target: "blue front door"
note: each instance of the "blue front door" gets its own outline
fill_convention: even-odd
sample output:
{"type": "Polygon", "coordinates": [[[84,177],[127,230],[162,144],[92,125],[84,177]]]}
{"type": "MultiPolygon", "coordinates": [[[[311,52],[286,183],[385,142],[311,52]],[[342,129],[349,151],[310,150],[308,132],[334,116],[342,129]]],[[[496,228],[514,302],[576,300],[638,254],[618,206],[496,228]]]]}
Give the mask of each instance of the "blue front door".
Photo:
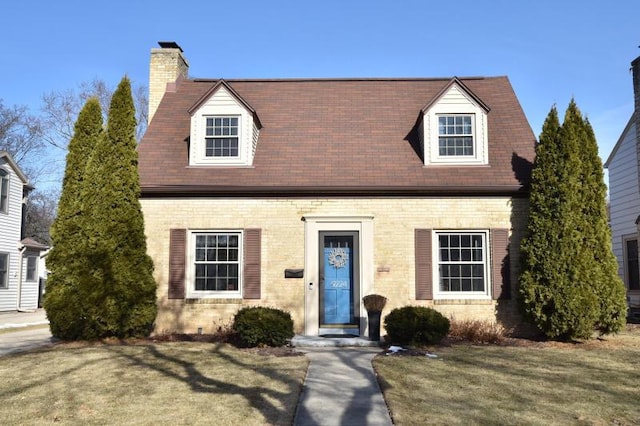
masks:
{"type": "Polygon", "coordinates": [[[356,252],[354,244],[355,235],[332,235],[326,234],[321,237],[322,249],[321,253],[322,275],[321,320],[321,326],[342,326],[355,324],[354,311],[354,267],[356,252]]]}

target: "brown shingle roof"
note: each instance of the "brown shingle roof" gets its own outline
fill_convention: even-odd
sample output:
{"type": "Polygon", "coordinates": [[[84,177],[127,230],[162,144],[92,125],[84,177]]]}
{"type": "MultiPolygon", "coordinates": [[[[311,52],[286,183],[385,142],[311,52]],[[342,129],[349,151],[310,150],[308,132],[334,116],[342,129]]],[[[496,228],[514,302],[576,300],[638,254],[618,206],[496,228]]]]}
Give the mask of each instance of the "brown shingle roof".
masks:
{"type": "Polygon", "coordinates": [[[226,80],[227,84],[254,109],[262,124],[253,167],[188,167],[188,141],[190,133],[189,109],[217,84],[217,80],[186,80],[179,83],[175,91],[166,93],[139,147],[139,169],[143,196],[174,193],[225,194],[232,195],[313,193],[363,195],[454,193],[499,193],[519,191],[528,182],[534,155],[535,138],[507,77],[461,78],[461,82],[488,107],[489,166],[425,166],[418,147],[416,126],[423,107],[431,102],[451,81],[446,79],[278,80],[226,80]]]}

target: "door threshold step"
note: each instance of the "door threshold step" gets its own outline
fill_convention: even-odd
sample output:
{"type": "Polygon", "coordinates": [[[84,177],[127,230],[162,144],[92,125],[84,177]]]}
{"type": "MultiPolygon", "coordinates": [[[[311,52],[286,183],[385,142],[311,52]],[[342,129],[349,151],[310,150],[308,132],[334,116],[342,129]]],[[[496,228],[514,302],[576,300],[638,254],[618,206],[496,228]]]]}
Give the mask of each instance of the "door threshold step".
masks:
{"type": "Polygon", "coordinates": [[[307,347],[381,347],[381,341],[372,341],[364,337],[331,337],[311,336],[295,335],[291,341],[291,346],[300,348],[307,347]]]}

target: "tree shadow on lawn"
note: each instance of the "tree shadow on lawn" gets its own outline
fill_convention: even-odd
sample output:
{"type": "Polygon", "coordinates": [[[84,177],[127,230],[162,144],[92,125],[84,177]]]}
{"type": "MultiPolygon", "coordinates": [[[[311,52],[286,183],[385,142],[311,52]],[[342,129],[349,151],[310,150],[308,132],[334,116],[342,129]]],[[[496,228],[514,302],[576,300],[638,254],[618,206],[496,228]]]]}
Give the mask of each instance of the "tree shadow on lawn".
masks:
{"type": "MultiPolygon", "coordinates": [[[[22,380],[22,384],[18,387],[12,387],[5,392],[0,392],[0,399],[7,398],[11,395],[20,394],[34,388],[49,385],[52,377],[48,375],[43,375],[38,377],[38,379],[33,381],[26,380],[22,380]]],[[[61,371],[55,370],[55,376],[60,377],[68,376],[76,372],[83,370],[88,367],[98,364],[109,359],[109,357],[105,356],[80,363],[74,366],[61,371]]],[[[41,357],[41,354],[45,352],[52,352],[56,350],[47,348],[45,349],[37,349],[31,352],[24,352],[13,354],[3,357],[5,361],[11,359],[11,357],[21,358],[32,357],[41,357]]]]}
{"type": "MultiPolygon", "coordinates": [[[[230,364],[229,368],[249,370],[253,374],[259,374],[285,385],[286,391],[277,391],[266,387],[256,386],[242,386],[204,375],[198,368],[194,362],[166,354],[160,351],[156,345],[145,345],[147,354],[156,360],[160,360],[169,365],[166,366],[148,359],[119,350],[117,345],[110,348],[128,359],[135,365],[154,370],[168,377],[187,384],[193,392],[204,393],[237,395],[243,397],[247,402],[264,416],[266,422],[270,424],[280,424],[293,421],[294,410],[289,411],[279,407],[273,401],[278,401],[281,406],[287,407],[292,399],[291,395],[299,395],[303,383],[297,379],[278,372],[273,368],[262,368],[246,363],[223,351],[224,345],[219,343],[215,345],[211,352],[230,364]]],[[[295,397],[293,405],[298,401],[295,397]]]]}
{"type": "MultiPolygon", "coordinates": [[[[467,351],[477,351],[477,354],[456,355],[455,352],[443,355],[446,365],[455,363],[463,368],[454,368],[460,380],[473,387],[483,388],[490,381],[489,389],[499,389],[499,394],[486,399],[456,401],[454,397],[442,402],[452,406],[459,405],[459,409],[467,413],[475,412],[477,417],[473,421],[491,421],[491,417],[483,418],[486,413],[486,404],[502,401],[496,408],[511,403],[525,407],[539,407],[543,401],[546,416],[564,418],[570,410],[567,405],[576,402],[571,399],[572,389],[588,390],[588,398],[592,404],[606,404],[605,409],[620,413],[630,410],[629,397],[635,391],[640,375],[631,363],[626,370],[608,364],[606,354],[590,353],[586,356],[572,357],[570,352],[547,349],[526,350],[522,348],[492,350],[490,347],[469,347],[467,351]],[[486,376],[483,372],[491,373],[486,376]]],[[[583,392],[581,398],[587,397],[583,392]]],[[[622,358],[629,356],[625,353],[622,358]]]]}

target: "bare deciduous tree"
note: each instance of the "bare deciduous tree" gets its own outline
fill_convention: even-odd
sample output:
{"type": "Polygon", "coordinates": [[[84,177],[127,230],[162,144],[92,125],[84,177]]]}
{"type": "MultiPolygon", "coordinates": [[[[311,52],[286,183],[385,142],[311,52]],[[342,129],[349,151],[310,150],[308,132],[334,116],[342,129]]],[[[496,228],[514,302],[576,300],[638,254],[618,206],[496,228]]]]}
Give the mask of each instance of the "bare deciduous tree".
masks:
{"type": "MultiPolygon", "coordinates": [[[[43,114],[44,136],[45,141],[58,148],[66,150],[68,144],[74,133],[74,124],[82,107],[90,97],[96,97],[99,101],[103,111],[107,111],[109,107],[114,89],[103,80],[97,79],[80,83],[77,89],[69,89],[64,91],[52,92],[43,95],[43,104],[41,109],[43,114]]],[[[147,87],[143,86],[135,86],[133,90],[133,94],[137,120],[136,137],[139,142],[146,130],[148,107],[147,87]]],[[[105,113],[104,119],[106,122],[106,112],[105,113]]]]}
{"type": "Polygon", "coordinates": [[[50,228],[56,215],[57,201],[59,198],[59,192],[56,190],[35,190],[28,198],[25,207],[25,213],[24,236],[32,238],[44,244],[51,245],[50,228]]]}
{"type": "Polygon", "coordinates": [[[33,174],[37,175],[37,171],[38,165],[31,161],[42,153],[45,147],[41,137],[42,133],[42,127],[39,119],[29,114],[26,106],[20,106],[16,105],[8,107],[4,105],[0,98],[0,150],[8,152],[12,157],[29,176],[33,174]]]}
{"type": "MultiPolygon", "coordinates": [[[[26,106],[12,106],[7,108],[0,99],[0,150],[8,152],[27,176],[32,185],[36,183],[48,167],[46,162],[42,160],[46,147],[42,137],[42,127],[40,118],[29,114],[26,106]]],[[[49,236],[49,228],[55,216],[57,201],[57,194],[53,191],[44,192],[36,190],[31,193],[25,206],[25,213],[24,234],[46,244],[50,243],[49,236]]]]}

